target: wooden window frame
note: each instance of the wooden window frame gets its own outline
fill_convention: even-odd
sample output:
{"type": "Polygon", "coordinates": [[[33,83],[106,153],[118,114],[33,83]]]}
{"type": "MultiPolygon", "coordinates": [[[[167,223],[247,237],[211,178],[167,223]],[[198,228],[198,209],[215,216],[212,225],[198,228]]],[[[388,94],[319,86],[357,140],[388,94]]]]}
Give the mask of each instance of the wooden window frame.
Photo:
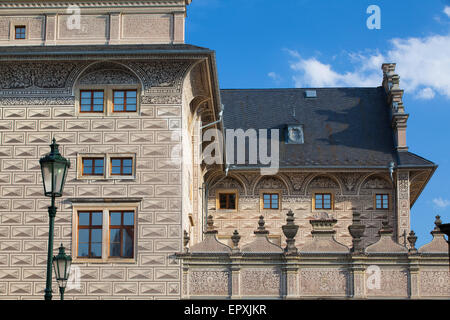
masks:
{"type": "MultiPolygon", "coordinates": [[[[99,210],[78,210],[77,213],[77,243],[76,241],[77,247],[77,258],[82,259],[98,259],[102,257],[101,255],[99,256],[91,256],[91,243],[92,245],[91,236],[91,230],[95,229],[99,229],[103,231],[103,211],[99,210]],[[80,229],[85,230],[85,229],[89,230],[88,254],[88,256],[79,256],[79,243],[80,245],[79,236],[79,231],[80,229]],[[79,214],[82,213],[89,213],[89,225],[85,226],[80,226],[79,219],[79,214]],[[102,225],[98,226],[98,225],[93,226],[92,223],[92,217],[93,213],[102,213],[102,225]]],[[[101,253],[103,250],[103,235],[101,244],[102,248],[101,253]]]]}
{"type": "Polygon", "coordinates": [[[264,192],[262,195],[262,209],[265,210],[279,210],[280,208],[280,194],[277,192],[264,192]],[[271,207],[267,208],[265,206],[265,201],[264,196],[267,196],[265,195],[269,195],[270,199],[270,203],[269,206],[271,207]],[[273,196],[277,195],[277,206],[275,209],[272,205],[273,196]]]}
{"type": "Polygon", "coordinates": [[[313,210],[317,211],[320,210],[334,210],[334,194],[330,192],[317,192],[313,193],[313,210]],[[330,195],[330,208],[324,208],[324,196],[326,195],[330,195]],[[322,204],[322,208],[317,208],[317,204],[316,197],[318,195],[322,195],[322,204]]]}
{"type": "MultiPolygon", "coordinates": [[[[17,40],[26,40],[27,38],[27,26],[25,25],[15,25],[14,28],[14,39],[17,40]],[[24,30],[23,34],[23,38],[17,38],[18,34],[17,30],[19,29],[23,29],[24,30]]],[[[23,32],[19,33],[22,34],[22,33],[23,32]]]]}
{"type": "Polygon", "coordinates": [[[134,256],[135,242],[134,244],[135,234],[135,227],[136,215],[135,210],[108,210],[109,217],[108,238],[108,257],[115,259],[119,258],[122,259],[132,259],[134,256]],[[124,229],[129,230],[131,229],[132,238],[133,238],[132,248],[132,252],[131,257],[127,256],[123,256],[123,246],[122,239],[124,229]],[[111,256],[111,229],[120,229],[120,256],[111,256]],[[133,212],[133,226],[124,225],[124,212],[133,212]],[[121,225],[111,225],[111,213],[121,213],[121,225]]]}
{"type": "Polygon", "coordinates": [[[105,161],[105,157],[81,157],[81,176],[86,177],[93,177],[91,176],[98,177],[104,177],[105,173],[105,169],[106,165],[105,161]],[[103,170],[101,174],[94,174],[96,173],[88,174],[84,174],[84,160],[93,160],[92,172],[94,172],[95,166],[95,160],[99,160],[97,159],[102,159],[103,161],[103,170]]]}
{"type": "Polygon", "coordinates": [[[73,253],[73,263],[108,263],[129,264],[133,264],[137,263],[137,254],[138,234],[139,230],[138,225],[138,209],[142,199],[130,202],[112,202],[108,199],[101,200],[101,198],[89,203],[74,201],[72,207],[72,230],[77,230],[72,233],[73,253]],[[78,212],[90,212],[88,211],[103,212],[102,227],[102,256],[90,258],[78,256],[78,212]],[[110,221],[109,213],[119,211],[134,212],[133,257],[122,258],[109,256],[110,245],[109,240],[110,233],[109,229],[110,221]]]}
{"type": "Polygon", "coordinates": [[[232,192],[229,193],[221,192],[219,194],[219,209],[222,210],[235,210],[236,208],[236,193],[232,192]],[[220,207],[221,203],[220,198],[222,195],[226,196],[226,203],[225,208],[220,207]],[[230,196],[231,196],[233,195],[235,196],[234,203],[234,208],[231,208],[230,205],[230,196]]]}
{"type": "Polygon", "coordinates": [[[79,113],[86,114],[92,113],[95,114],[103,114],[105,111],[105,90],[101,89],[82,89],[80,90],[79,101],[79,113]],[[103,104],[102,111],[94,111],[94,93],[97,92],[102,92],[103,94],[103,104]],[[89,92],[91,93],[91,97],[90,110],[88,111],[82,111],[82,105],[83,107],[82,100],[82,94],[85,92],[89,92]]]}
{"type": "Polygon", "coordinates": [[[133,112],[131,113],[137,112],[138,106],[138,90],[136,89],[115,89],[113,90],[112,91],[112,112],[115,113],[128,113],[133,112]],[[136,109],[134,110],[127,110],[127,103],[126,101],[128,92],[135,92],[136,94],[136,101],[135,105],[136,109]],[[124,98],[123,96],[124,101],[123,106],[123,110],[119,111],[118,109],[116,112],[115,107],[115,93],[117,92],[124,92],[124,98]]]}
{"type": "Polygon", "coordinates": [[[112,176],[125,176],[130,177],[128,176],[133,176],[134,168],[134,158],[132,157],[110,156],[112,157],[109,157],[110,169],[109,173],[111,177],[112,176]],[[131,173],[128,174],[123,172],[124,165],[123,164],[124,160],[131,160],[131,173]],[[117,160],[119,159],[120,161],[120,173],[112,173],[113,169],[112,162],[113,160],[117,160]]]}
{"type": "Polygon", "coordinates": [[[378,193],[374,195],[374,206],[375,210],[389,210],[390,208],[390,195],[387,193],[378,193]],[[377,196],[381,196],[381,208],[378,208],[377,205],[377,196]],[[387,208],[384,208],[384,196],[388,197],[387,198],[387,208]]]}
{"type": "Polygon", "coordinates": [[[215,194],[216,204],[216,210],[226,211],[235,212],[238,210],[239,204],[239,193],[237,189],[218,189],[215,194]],[[221,209],[220,206],[220,194],[235,194],[236,199],[235,202],[235,209],[221,209]]]}
{"type": "Polygon", "coordinates": [[[116,179],[125,180],[132,180],[136,179],[136,153],[110,153],[81,153],[77,154],[77,170],[76,176],[78,180],[112,180],[116,179]],[[104,159],[104,165],[103,174],[99,174],[91,175],[83,174],[84,166],[83,159],[104,159]],[[122,173],[116,174],[112,174],[112,159],[130,159],[132,163],[131,164],[131,173],[123,174],[123,161],[121,162],[122,166],[120,169],[122,173]]]}

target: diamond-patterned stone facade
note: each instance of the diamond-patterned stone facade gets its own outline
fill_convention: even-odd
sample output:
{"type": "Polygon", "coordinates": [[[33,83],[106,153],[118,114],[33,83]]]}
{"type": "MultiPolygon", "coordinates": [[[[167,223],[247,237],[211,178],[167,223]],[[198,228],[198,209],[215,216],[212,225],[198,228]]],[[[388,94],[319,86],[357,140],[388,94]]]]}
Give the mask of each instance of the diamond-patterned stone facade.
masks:
{"type": "MultiPolygon", "coordinates": [[[[66,298],[83,299],[104,297],[125,299],[129,298],[180,297],[180,263],[173,265],[168,256],[181,249],[181,207],[169,209],[169,199],[181,202],[181,179],[169,182],[169,176],[175,174],[181,177],[181,167],[170,165],[169,146],[180,142],[172,140],[168,131],[169,119],[181,121],[181,105],[172,105],[167,108],[163,105],[140,104],[140,113],[131,118],[127,115],[85,116],[78,113],[75,104],[62,106],[49,104],[13,106],[2,106],[0,101],[0,196],[0,296],[27,299],[42,299],[45,282],[46,256],[48,233],[48,213],[49,199],[43,196],[39,158],[49,151],[49,145],[53,136],[60,145],[61,153],[71,161],[62,201],[57,201],[58,210],[55,225],[55,255],[59,243],[63,242],[69,254],[73,245],[73,210],[67,198],[109,198],[141,198],[137,209],[136,228],[135,257],[126,263],[78,263],[76,256],[73,263],[78,279],[69,283],[66,292],[66,298]],[[77,178],[77,154],[108,153],[131,154],[136,156],[136,175],[135,179],[113,180],[102,179],[82,180],[77,178]],[[154,165],[163,161],[166,165],[154,165]]],[[[172,79],[177,83],[181,83],[183,79],[172,79]]]]}

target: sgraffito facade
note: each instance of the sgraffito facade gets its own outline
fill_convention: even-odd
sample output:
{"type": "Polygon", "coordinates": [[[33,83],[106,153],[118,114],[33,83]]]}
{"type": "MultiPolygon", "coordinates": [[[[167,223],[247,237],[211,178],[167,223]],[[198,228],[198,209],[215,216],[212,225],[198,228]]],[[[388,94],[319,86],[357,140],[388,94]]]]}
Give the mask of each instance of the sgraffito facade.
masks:
{"type": "MultiPolygon", "coordinates": [[[[48,152],[52,138],[56,138],[61,154],[72,162],[62,197],[58,198],[55,231],[55,252],[61,242],[73,258],[72,274],[64,299],[173,299],[207,297],[238,298],[263,296],[273,298],[353,297],[357,298],[376,297],[413,298],[450,296],[447,245],[437,223],[432,242],[416,251],[410,228],[410,209],[437,167],[433,163],[409,152],[406,143],[406,115],[394,64],[383,64],[383,87],[355,89],[317,89],[317,99],[305,101],[303,88],[274,91],[219,90],[214,51],[183,43],[187,1],[85,1],[79,2],[22,0],[0,2],[0,299],[43,299],[47,258],[49,199],[44,197],[38,159],[48,152]],[[202,151],[209,144],[202,138],[206,130],[243,129],[258,127],[248,119],[254,119],[266,128],[282,128],[291,124],[304,126],[304,141],[299,145],[280,142],[280,167],[276,174],[262,175],[259,167],[249,164],[226,164],[226,153],[221,146],[215,155],[225,163],[205,164],[202,151]],[[291,117],[292,109],[310,105],[314,113],[301,119],[291,117]],[[381,283],[367,286],[373,265],[379,266],[381,283]],[[295,218],[293,237],[283,231],[289,211],[295,218]],[[375,119],[376,132],[370,131],[370,124],[357,125],[359,119],[375,119]],[[298,104],[284,105],[283,98],[295,95],[298,104]],[[354,131],[346,132],[332,123],[346,123],[354,131]],[[358,140],[361,127],[366,127],[365,137],[358,140]],[[256,104],[263,111],[256,115],[253,108],[256,104]],[[325,125],[313,127],[314,120],[325,125]],[[339,118],[345,112],[353,116],[339,118]]],[[[54,281],[53,290],[57,295],[57,285],[54,281]]]]}

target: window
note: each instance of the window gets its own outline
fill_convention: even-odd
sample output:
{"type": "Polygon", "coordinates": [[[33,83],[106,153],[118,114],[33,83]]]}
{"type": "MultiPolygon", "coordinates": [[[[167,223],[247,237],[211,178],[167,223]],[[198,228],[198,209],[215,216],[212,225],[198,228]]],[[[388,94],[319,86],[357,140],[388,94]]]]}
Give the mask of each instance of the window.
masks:
{"type": "Polygon", "coordinates": [[[111,175],[132,175],[133,171],[133,159],[131,158],[111,158],[111,175]]]}
{"type": "Polygon", "coordinates": [[[304,136],[303,125],[296,124],[294,125],[287,125],[286,130],[286,143],[289,144],[303,144],[304,142],[304,136]]]}
{"type": "Polygon", "coordinates": [[[110,247],[109,256],[111,257],[132,258],[134,249],[133,245],[134,239],[134,211],[111,211],[110,214],[110,244],[109,242],[110,247]]]}
{"type": "Polygon", "coordinates": [[[100,258],[102,255],[102,226],[103,224],[102,211],[78,211],[78,257],[95,258],[100,258]]]}
{"type": "Polygon", "coordinates": [[[103,113],[104,109],[104,94],[103,90],[82,90],[80,93],[80,112],[84,113],[88,112],[103,113]]]}
{"type": "Polygon", "coordinates": [[[236,209],[236,202],[237,194],[235,193],[219,193],[219,209],[236,209]]]}
{"type": "Polygon", "coordinates": [[[76,110],[78,115],[85,117],[110,116],[114,117],[131,116],[138,116],[140,107],[140,89],[135,85],[119,85],[95,83],[90,83],[89,80],[82,77],[80,81],[76,95],[76,110]]]}
{"type": "Polygon", "coordinates": [[[328,210],[332,209],[332,195],[329,193],[316,193],[315,196],[314,201],[315,199],[315,206],[314,206],[316,210],[319,209],[324,209],[328,210]]]}
{"type": "Polygon", "coordinates": [[[85,176],[90,175],[99,176],[103,176],[104,174],[104,158],[82,158],[82,175],[85,176]]]}
{"type": "Polygon", "coordinates": [[[15,26],[15,39],[19,40],[24,39],[26,39],[26,26],[15,26]]]}
{"type": "Polygon", "coordinates": [[[111,203],[111,199],[107,198],[100,198],[93,202],[87,203],[85,199],[73,199],[73,212],[72,227],[75,231],[72,233],[73,249],[73,257],[75,261],[87,262],[91,261],[108,263],[115,262],[121,262],[128,263],[135,262],[136,234],[137,209],[141,200],[125,201],[111,203]]]}
{"type": "Polygon", "coordinates": [[[107,179],[135,179],[136,175],[136,170],[135,166],[136,160],[136,154],[128,153],[86,153],[77,155],[77,179],[83,180],[84,179],[92,180],[107,179]]]}
{"type": "Polygon", "coordinates": [[[135,90],[114,90],[113,93],[113,112],[133,112],[137,111],[137,91],[135,90]]]}
{"type": "Polygon", "coordinates": [[[266,209],[279,209],[279,194],[275,193],[264,193],[263,196],[263,208],[266,209]]]}
{"type": "Polygon", "coordinates": [[[387,194],[376,194],[375,199],[376,205],[376,209],[389,209],[389,195],[387,194]]]}

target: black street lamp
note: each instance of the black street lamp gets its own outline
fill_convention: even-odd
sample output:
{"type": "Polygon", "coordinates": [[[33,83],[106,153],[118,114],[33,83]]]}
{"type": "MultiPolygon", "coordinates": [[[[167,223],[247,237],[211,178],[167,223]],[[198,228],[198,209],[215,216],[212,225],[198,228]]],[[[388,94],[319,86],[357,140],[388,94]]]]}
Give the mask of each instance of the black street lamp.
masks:
{"type": "Polygon", "coordinates": [[[66,159],[60,154],[58,148],[59,146],[54,137],[51,146],[50,144],[51,151],[39,160],[41,168],[45,196],[51,197],[51,205],[48,209],[49,217],[49,237],[48,248],[47,271],[45,295],[44,294],[45,300],[52,300],[52,266],[53,248],[54,226],[54,222],[56,214],[55,197],[61,197],[63,192],[64,185],[67,175],[68,168],[70,168],[70,161],[66,159]]]}
{"type": "Polygon", "coordinates": [[[59,246],[59,251],[58,255],[53,257],[53,267],[55,271],[55,276],[59,286],[60,292],[60,296],[61,300],[64,300],[64,292],[66,287],[67,281],[69,277],[72,260],[71,256],[65,253],[65,249],[62,242],[60,248],[59,246]]]}

